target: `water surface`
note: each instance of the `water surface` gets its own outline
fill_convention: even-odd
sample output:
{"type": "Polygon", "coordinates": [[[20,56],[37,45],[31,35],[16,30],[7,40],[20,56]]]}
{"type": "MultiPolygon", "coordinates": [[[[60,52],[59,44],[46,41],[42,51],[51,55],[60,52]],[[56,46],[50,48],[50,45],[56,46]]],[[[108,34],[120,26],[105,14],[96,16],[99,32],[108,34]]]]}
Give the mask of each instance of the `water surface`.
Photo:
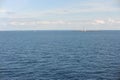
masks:
{"type": "Polygon", "coordinates": [[[89,32],[69,31],[2,31],[4,32],[0,32],[0,80],[120,80],[120,31],[107,31],[89,32]]]}

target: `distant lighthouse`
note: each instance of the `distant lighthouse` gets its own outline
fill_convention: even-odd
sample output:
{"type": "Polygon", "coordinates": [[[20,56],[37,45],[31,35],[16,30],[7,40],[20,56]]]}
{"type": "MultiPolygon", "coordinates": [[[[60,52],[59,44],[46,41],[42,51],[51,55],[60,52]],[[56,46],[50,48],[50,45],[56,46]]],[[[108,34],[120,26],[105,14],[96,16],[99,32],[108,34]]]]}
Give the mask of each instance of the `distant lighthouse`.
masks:
{"type": "Polygon", "coordinates": [[[85,27],[83,27],[81,31],[82,32],[86,32],[87,31],[85,27]]]}

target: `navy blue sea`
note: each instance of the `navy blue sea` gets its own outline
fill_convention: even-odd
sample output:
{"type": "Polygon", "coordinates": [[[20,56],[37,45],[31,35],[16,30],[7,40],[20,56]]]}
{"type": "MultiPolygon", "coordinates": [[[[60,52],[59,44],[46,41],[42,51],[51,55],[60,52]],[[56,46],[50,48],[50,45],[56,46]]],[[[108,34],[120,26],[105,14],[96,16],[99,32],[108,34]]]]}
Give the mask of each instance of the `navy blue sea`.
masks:
{"type": "Polygon", "coordinates": [[[120,31],[103,31],[89,32],[69,31],[1,31],[0,34],[0,80],[120,80],[120,31]]]}

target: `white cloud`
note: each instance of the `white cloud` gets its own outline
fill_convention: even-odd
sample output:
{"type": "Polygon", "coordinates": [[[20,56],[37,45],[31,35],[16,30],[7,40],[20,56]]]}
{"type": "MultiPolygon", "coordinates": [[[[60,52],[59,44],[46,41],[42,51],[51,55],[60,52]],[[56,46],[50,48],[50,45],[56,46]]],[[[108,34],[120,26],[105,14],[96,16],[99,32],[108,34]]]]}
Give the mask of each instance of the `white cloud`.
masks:
{"type": "Polygon", "coordinates": [[[116,23],[120,24],[120,20],[117,20],[116,23]]]}
{"type": "Polygon", "coordinates": [[[120,20],[118,19],[114,19],[110,18],[108,19],[104,19],[88,20],[37,20],[21,19],[11,19],[6,21],[4,20],[5,21],[0,21],[0,26],[3,26],[0,28],[4,28],[4,26],[6,30],[6,28],[15,30],[17,28],[19,30],[42,30],[40,29],[44,30],[49,29],[47,30],[52,30],[56,29],[59,30],[63,29],[61,30],[65,29],[63,30],[69,29],[67,30],[71,29],[75,30],[79,30],[83,29],[83,25],[84,26],[88,29],[116,29],[120,28],[119,25],[120,27],[120,20]]]}
{"type": "Polygon", "coordinates": [[[5,9],[0,9],[0,17],[5,17],[10,18],[8,17],[16,14],[12,11],[5,9]]]}
{"type": "Polygon", "coordinates": [[[66,21],[59,20],[57,21],[39,21],[35,22],[38,24],[51,25],[59,25],[70,24],[70,23],[66,21]]]}
{"type": "Polygon", "coordinates": [[[44,21],[38,21],[40,20],[36,21],[9,21],[8,23],[9,25],[20,26],[29,26],[27,25],[31,26],[42,25],[66,25],[71,23],[67,21],[57,20],[59,21],[54,20],[56,21],[46,21],[48,20],[44,21]]]}
{"type": "Polygon", "coordinates": [[[4,9],[0,9],[0,13],[7,13],[8,11],[4,9]]]}
{"type": "Polygon", "coordinates": [[[105,20],[100,19],[92,20],[33,20],[25,19],[27,20],[23,19],[17,19],[19,20],[13,19],[12,21],[10,20],[6,22],[7,21],[5,21],[1,23],[0,24],[5,24],[5,23],[9,25],[18,26],[33,26],[46,25],[48,26],[53,25],[57,25],[55,26],[60,25],[97,25],[112,24],[120,24],[120,20],[109,19],[105,20]]]}
{"type": "Polygon", "coordinates": [[[108,18],[108,23],[115,24],[120,24],[120,20],[115,20],[110,18],[109,20],[108,18]]]}
{"type": "Polygon", "coordinates": [[[119,24],[120,26],[120,20],[113,19],[109,18],[110,19],[97,19],[92,21],[91,24],[96,25],[104,25],[108,24],[112,25],[119,24]]]}
{"type": "Polygon", "coordinates": [[[107,23],[103,20],[98,20],[100,19],[96,20],[91,24],[104,24],[107,23]]]}

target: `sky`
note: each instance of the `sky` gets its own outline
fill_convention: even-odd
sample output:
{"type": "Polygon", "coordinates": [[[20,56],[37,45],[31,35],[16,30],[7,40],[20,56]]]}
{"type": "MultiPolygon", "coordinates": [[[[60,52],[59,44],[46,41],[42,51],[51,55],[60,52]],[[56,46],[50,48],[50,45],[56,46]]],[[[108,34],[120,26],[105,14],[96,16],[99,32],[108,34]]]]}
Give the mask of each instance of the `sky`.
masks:
{"type": "Polygon", "coordinates": [[[41,30],[81,30],[84,28],[88,30],[120,30],[120,0],[0,0],[0,30],[41,30]]]}

